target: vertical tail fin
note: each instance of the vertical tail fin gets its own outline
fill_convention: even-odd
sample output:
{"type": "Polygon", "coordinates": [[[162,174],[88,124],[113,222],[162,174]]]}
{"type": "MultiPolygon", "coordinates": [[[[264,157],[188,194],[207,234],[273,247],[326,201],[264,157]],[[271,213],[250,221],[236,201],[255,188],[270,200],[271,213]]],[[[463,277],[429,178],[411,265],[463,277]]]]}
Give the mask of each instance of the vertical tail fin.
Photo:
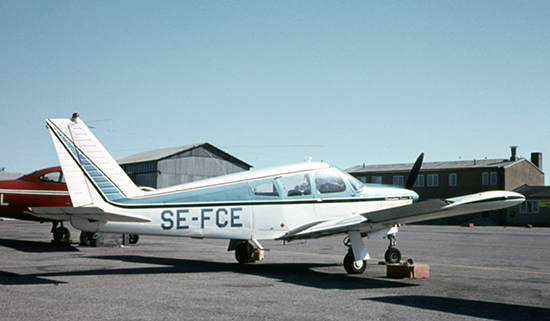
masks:
{"type": "Polygon", "coordinates": [[[67,183],[72,202],[75,207],[93,204],[98,204],[123,198],[139,196],[145,193],[136,186],[79,117],[77,113],[70,119],[47,119],[47,126],[50,131],[67,183]]]}

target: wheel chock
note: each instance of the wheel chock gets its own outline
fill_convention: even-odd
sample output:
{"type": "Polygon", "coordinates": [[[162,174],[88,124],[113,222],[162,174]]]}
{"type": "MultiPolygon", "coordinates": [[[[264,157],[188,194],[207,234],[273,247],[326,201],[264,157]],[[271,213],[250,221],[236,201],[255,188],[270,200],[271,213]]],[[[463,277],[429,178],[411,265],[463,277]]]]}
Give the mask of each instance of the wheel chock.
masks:
{"type": "Polygon", "coordinates": [[[254,262],[255,261],[260,261],[264,259],[264,250],[262,249],[255,249],[253,257],[254,262]]]}
{"type": "Polygon", "coordinates": [[[387,278],[403,278],[416,279],[429,278],[429,264],[420,264],[416,263],[412,264],[406,263],[399,263],[395,264],[386,264],[387,270],[387,278]]]}

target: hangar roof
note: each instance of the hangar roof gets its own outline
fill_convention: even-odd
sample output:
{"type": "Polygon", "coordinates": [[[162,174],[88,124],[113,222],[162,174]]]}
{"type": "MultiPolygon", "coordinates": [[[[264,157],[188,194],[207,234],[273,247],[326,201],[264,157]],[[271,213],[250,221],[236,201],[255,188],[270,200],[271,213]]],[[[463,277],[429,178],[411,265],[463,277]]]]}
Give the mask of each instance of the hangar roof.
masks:
{"type": "Polygon", "coordinates": [[[186,145],[153,150],[143,152],[128,156],[117,161],[120,164],[140,163],[145,162],[156,161],[172,157],[174,155],[190,151],[201,147],[215,150],[217,155],[221,156],[224,158],[233,160],[249,167],[253,167],[252,166],[244,162],[229,154],[214,146],[209,143],[205,142],[205,143],[186,145]]]}
{"type": "MultiPolygon", "coordinates": [[[[428,162],[422,163],[421,171],[440,170],[475,169],[484,168],[506,168],[527,160],[523,158],[521,158],[515,161],[511,161],[507,159],[494,159],[490,160],[486,159],[479,160],[457,161],[433,162],[428,162]]],[[[356,174],[374,172],[409,172],[413,166],[412,162],[407,164],[398,164],[376,165],[360,165],[352,167],[346,170],[346,172],[356,174]]]]}
{"type": "Polygon", "coordinates": [[[11,180],[16,179],[24,175],[24,173],[16,173],[4,172],[0,172],[0,180],[11,180]]]}
{"type": "Polygon", "coordinates": [[[550,198],[550,186],[530,186],[526,184],[515,189],[514,191],[519,193],[523,195],[528,198],[550,198]]]}

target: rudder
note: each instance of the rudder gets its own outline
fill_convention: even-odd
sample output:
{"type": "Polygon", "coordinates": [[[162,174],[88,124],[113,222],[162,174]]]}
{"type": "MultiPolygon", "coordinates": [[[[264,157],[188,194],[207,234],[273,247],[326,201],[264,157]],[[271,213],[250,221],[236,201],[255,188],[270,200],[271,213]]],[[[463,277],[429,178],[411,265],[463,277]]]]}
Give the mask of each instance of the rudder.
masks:
{"type": "Polygon", "coordinates": [[[136,186],[80,118],[77,113],[70,119],[47,119],[47,126],[50,131],[67,183],[71,196],[72,203],[75,207],[105,202],[128,197],[134,197],[146,194],[136,186]]]}

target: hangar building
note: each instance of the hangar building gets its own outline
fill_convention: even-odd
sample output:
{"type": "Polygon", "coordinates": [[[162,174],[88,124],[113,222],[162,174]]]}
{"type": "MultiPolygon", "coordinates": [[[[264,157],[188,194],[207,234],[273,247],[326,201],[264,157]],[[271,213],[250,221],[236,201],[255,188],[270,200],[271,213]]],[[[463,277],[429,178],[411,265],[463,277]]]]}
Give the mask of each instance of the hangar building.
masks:
{"type": "Polygon", "coordinates": [[[526,201],[520,205],[505,209],[506,211],[505,224],[513,226],[526,226],[528,225],[536,227],[550,227],[550,186],[534,186],[524,185],[514,190],[514,191],[526,196],[526,201]]]}
{"type": "Polygon", "coordinates": [[[140,186],[146,186],[156,188],[161,188],[214,177],[225,175],[237,172],[250,170],[252,166],[223,151],[208,143],[197,144],[153,150],[144,152],[129,156],[117,161],[123,169],[136,184],[140,186]]]}
{"type": "MultiPolygon", "coordinates": [[[[423,162],[419,175],[413,188],[419,195],[421,200],[438,198],[442,199],[492,190],[513,190],[526,184],[532,186],[539,186],[544,185],[544,173],[542,169],[542,153],[532,153],[530,160],[516,156],[517,147],[512,145],[510,158],[458,161],[434,162],[423,162]]],[[[365,183],[386,184],[404,186],[413,164],[395,164],[393,165],[363,165],[353,167],[345,170],[365,183]]],[[[506,218],[503,210],[498,213],[483,213],[482,217],[490,217],[495,223],[506,224],[506,218]]],[[[472,217],[461,216],[444,220],[453,223],[462,223],[472,219],[472,217]]]]}

